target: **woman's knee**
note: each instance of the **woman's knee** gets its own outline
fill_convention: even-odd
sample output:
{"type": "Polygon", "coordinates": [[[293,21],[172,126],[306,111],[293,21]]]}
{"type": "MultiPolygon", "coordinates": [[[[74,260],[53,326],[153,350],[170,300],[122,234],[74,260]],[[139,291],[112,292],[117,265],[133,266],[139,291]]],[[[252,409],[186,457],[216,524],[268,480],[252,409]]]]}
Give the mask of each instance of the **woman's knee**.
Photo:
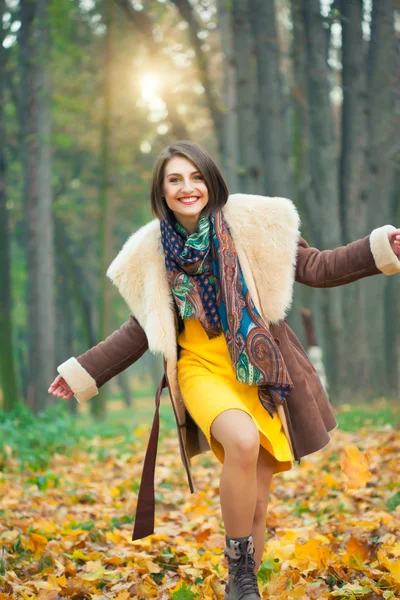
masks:
{"type": "Polygon", "coordinates": [[[260,448],[260,436],[258,430],[250,416],[243,411],[236,409],[231,409],[219,415],[214,421],[211,428],[211,433],[219,443],[223,446],[225,454],[225,459],[233,459],[240,464],[256,464],[260,448]]]}

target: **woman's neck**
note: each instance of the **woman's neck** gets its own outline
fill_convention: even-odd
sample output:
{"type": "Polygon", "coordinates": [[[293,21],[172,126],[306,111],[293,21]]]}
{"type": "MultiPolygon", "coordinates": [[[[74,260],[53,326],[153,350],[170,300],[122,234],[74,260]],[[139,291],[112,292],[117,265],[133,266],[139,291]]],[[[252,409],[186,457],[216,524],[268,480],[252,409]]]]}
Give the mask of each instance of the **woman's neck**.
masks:
{"type": "Polygon", "coordinates": [[[174,212],[176,220],[182,225],[188,234],[189,235],[193,234],[193,233],[197,232],[199,219],[199,215],[196,215],[188,217],[182,217],[182,215],[178,215],[174,212]]]}

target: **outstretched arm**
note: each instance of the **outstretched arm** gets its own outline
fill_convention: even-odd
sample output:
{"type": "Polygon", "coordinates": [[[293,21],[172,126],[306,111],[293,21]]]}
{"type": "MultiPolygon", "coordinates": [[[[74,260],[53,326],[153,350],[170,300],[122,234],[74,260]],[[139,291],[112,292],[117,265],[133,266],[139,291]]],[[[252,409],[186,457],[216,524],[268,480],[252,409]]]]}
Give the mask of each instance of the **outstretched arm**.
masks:
{"type": "Polygon", "coordinates": [[[376,229],[369,236],[332,250],[320,250],[313,248],[301,237],[299,241],[296,269],[296,281],[312,287],[318,287],[323,288],[344,285],[362,278],[382,273],[389,275],[400,272],[400,261],[397,254],[400,247],[397,242],[397,235],[400,242],[400,231],[391,225],[387,225],[376,229]]]}
{"type": "Polygon", "coordinates": [[[78,402],[83,402],[98,394],[98,389],[108,381],[138,360],[148,348],[147,338],[143,329],[131,314],[129,320],[104,340],[78,357],[72,357],[57,367],[57,371],[65,380],[73,392],[78,402]]]}

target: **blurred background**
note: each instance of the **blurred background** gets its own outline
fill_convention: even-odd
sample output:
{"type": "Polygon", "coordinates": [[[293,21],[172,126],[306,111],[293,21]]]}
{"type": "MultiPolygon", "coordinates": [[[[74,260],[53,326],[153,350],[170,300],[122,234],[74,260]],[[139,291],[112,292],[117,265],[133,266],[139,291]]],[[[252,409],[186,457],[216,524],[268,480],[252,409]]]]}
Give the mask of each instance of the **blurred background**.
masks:
{"type": "MultiPolygon", "coordinates": [[[[333,249],[365,236],[375,228],[389,223],[400,228],[400,95],[400,4],[398,0],[69,0],[0,0],[0,222],[0,334],[1,408],[5,414],[21,404],[35,414],[60,401],[46,393],[59,364],[97,344],[129,318],[129,309],[105,275],[107,268],[128,237],[151,218],[149,190],[153,163],[160,150],[175,140],[190,139],[206,147],[221,168],[231,191],[292,198],[301,214],[303,238],[321,250],[333,249]]],[[[293,305],[287,320],[307,349],[311,344],[300,309],[307,309],[314,328],[314,344],[322,346],[330,400],[335,404],[371,403],[378,419],[377,399],[395,402],[400,395],[400,277],[380,275],[339,288],[315,290],[296,284],[293,305]]],[[[152,398],[162,373],[161,359],[146,353],[141,360],[101,389],[99,395],[78,410],[102,419],[110,408],[144,408],[152,413],[152,398]]],[[[66,404],[72,413],[79,409],[73,398],[66,404]]]]}

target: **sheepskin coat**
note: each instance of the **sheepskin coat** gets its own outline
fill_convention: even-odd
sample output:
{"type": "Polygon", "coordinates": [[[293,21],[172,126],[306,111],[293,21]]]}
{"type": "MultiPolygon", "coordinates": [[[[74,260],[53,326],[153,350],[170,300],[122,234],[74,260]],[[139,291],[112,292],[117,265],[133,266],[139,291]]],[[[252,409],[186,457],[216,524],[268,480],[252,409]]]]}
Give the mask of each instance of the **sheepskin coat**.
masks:
{"type": "MultiPolygon", "coordinates": [[[[289,199],[236,194],[229,197],[223,211],[233,239],[246,283],[256,306],[279,346],[295,387],[278,411],[295,460],[325,447],[329,440],[329,433],[338,425],[318,375],[306,352],[285,319],[292,302],[294,281],[320,288],[339,286],[380,273],[391,274],[400,272],[400,263],[388,242],[388,232],[395,229],[391,224],[380,227],[364,238],[333,250],[320,251],[311,247],[300,235],[300,221],[297,209],[289,199]]],[[[195,491],[190,462],[191,457],[210,449],[206,437],[193,421],[185,406],[179,387],[177,376],[178,344],[178,317],[168,282],[160,234],[159,220],[155,219],[130,236],[108,269],[107,274],[126,302],[131,312],[129,320],[104,341],[76,358],[72,357],[58,367],[58,371],[67,381],[79,402],[96,395],[100,386],[137,360],[147,349],[164,357],[165,372],[156,396],[156,409],[141,482],[133,539],[139,539],[154,531],[154,468],[157,449],[160,395],[163,387],[168,387],[176,420],[181,456],[191,492],[195,491]]]]}

